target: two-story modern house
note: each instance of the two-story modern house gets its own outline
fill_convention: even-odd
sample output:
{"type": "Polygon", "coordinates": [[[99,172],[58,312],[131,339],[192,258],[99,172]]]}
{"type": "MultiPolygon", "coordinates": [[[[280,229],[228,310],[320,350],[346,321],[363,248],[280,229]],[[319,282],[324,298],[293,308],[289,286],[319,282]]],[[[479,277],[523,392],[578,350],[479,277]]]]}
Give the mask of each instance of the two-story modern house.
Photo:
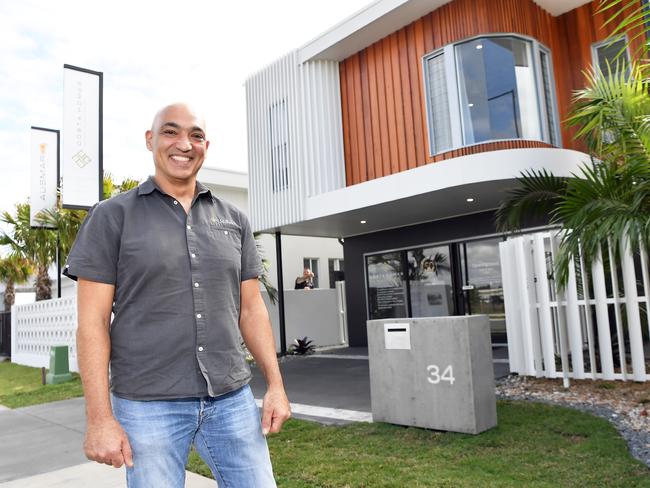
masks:
{"type": "MultiPolygon", "coordinates": [[[[569,113],[573,91],[584,87],[584,71],[594,64],[604,67],[624,47],[624,37],[611,39],[613,27],[598,10],[599,1],[569,0],[379,0],[253,75],[246,81],[251,217],[254,230],[287,234],[344,238],[344,249],[349,345],[366,345],[366,319],[483,313],[490,314],[494,341],[504,342],[505,323],[499,244],[505,237],[495,229],[494,213],[506,189],[513,187],[522,170],[545,168],[560,176],[568,176],[589,159],[563,122],[569,113]]],[[[530,221],[530,228],[546,224],[530,221]]]]}

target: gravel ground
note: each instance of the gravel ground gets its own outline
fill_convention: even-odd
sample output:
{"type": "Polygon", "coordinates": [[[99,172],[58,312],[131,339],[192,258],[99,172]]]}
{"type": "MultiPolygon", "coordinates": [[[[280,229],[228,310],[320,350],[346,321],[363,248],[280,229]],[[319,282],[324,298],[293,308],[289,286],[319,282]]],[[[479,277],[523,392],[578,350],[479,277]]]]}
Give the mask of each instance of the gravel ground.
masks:
{"type": "Polygon", "coordinates": [[[496,390],[498,398],[503,399],[537,401],[552,404],[568,406],[605,418],[613,424],[627,443],[632,455],[650,467],[650,387],[649,383],[595,381],[591,380],[572,380],[570,388],[564,389],[561,379],[545,379],[511,375],[497,381],[496,390]]]}

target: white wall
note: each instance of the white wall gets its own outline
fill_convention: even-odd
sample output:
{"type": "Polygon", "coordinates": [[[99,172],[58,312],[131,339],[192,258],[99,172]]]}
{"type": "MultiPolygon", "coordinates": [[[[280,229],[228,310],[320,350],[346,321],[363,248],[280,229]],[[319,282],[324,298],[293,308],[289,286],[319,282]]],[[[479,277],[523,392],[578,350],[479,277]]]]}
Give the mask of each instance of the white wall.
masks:
{"type": "MultiPolygon", "coordinates": [[[[314,346],[326,346],[341,345],[347,342],[347,329],[343,304],[345,292],[341,289],[305,290],[293,290],[285,292],[285,319],[286,345],[288,351],[295,338],[308,337],[314,346]]],[[[271,320],[277,352],[280,352],[279,319],[278,306],[271,304],[267,293],[263,292],[263,297],[268,309],[271,320]]]]}

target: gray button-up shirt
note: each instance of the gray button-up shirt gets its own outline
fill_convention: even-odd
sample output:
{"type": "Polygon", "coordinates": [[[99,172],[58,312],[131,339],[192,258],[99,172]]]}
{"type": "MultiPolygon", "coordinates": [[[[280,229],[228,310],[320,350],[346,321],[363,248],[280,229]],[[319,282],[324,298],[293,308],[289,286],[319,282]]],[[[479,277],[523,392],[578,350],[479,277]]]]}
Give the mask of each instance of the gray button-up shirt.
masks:
{"type": "Polygon", "coordinates": [[[146,400],[210,396],[217,396],[239,388],[250,380],[250,371],[242,352],[238,327],[240,310],[240,282],[260,276],[262,267],[248,220],[241,211],[211,194],[210,190],[199,183],[188,215],[181,204],[158,188],[153,179],[149,178],[137,188],[99,203],[90,210],[77,236],[64,270],[65,276],[116,285],[111,328],[111,390],[115,395],[129,399],[146,400]]]}

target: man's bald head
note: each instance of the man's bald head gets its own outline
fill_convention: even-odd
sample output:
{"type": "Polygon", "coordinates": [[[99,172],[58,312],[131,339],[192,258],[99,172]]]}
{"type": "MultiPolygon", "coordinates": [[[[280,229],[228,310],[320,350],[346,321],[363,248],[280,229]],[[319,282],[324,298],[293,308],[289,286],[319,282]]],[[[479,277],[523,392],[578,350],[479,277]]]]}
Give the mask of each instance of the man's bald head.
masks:
{"type": "Polygon", "coordinates": [[[179,110],[180,110],[192,115],[204,131],[206,130],[205,118],[189,104],[182,102],[177,102],[165,106],[156,113],[152,122],[151,130],[154,131],[163,125],[168,117],[172,114],[179,110]]]}

